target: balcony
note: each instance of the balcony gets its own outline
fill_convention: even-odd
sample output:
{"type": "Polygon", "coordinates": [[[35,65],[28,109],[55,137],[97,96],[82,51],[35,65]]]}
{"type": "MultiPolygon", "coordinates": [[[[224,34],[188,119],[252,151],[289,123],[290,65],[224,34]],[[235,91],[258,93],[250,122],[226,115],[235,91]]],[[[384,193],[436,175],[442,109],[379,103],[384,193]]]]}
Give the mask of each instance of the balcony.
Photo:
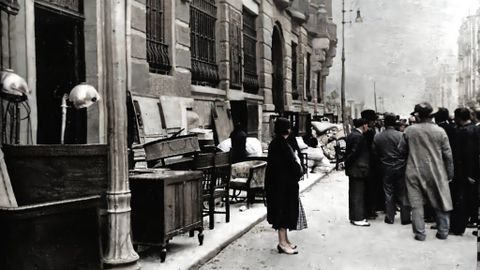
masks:
{"type": "Polygon", "coordinates": [[[275,4],[281,9],[285,9],[289,7],[292,4],[293,0],[274,0],[275,4]]]}
{"type": "Polygon", "coordinates": [[[315,38],[329,38],[328,18],[328,14],[326,10],[324,5],[323,4],[318,7],[311,6],[310,9],[310,18],[306,24],[306,28],[309,34],[315,38]]]}
{"type": "Polygon", "coordinates": [[[307,0],[294,0],[291,5],[291,6],[287,8],[287,12],[289,13],[293,20],[300,24],[303,24],[308,20],[309,16],[309,4],[307,0]]]}
{"type": "Polygon", "coordinates": [[[332,43],[333,40],[336,45],[337,41],[337,26],[330,18],[328,23],[327,24],[327,29],[329,38],[332,43]]]}

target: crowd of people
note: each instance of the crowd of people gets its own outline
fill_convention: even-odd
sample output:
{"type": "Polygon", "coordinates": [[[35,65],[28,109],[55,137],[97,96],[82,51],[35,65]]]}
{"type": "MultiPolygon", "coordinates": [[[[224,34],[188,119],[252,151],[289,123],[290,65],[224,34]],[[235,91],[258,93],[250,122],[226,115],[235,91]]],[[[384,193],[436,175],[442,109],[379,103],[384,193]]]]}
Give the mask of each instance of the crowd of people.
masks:
{"type": "MultiPolygon", "coordinates": [[[[361,113],[361,118],[353,120],[354,128],[346,138],[345,172],[349,179],[349,218],[352,225],[359,226],[370,226],[369,220],[377,218],[380,211],[385,211],[384,223],[394,224],[396,213],[400,211],[400,221],[403,226],[411,223],[415,239],[421,241],[426,239],[425,221],[437,223],[431,229],[437,229],[436,238],[445,240],[449,234],[463,235],[469,226],[475,227],[478,222],[480,167],[480,109],[459,108],[455,110],[453,120],[446,108],[440,108],[434,113],[431,105],[425,102],[416,105],[408,121],[392,113],[384,113],[381,120],[374,110],[366,110],[361,113]]],[[[298,254],[297,246],[291,243],[287,235],[288,230],[301,230],[307,227],[306,217],[299,196],[299,187],[298,183],[305,171],[297,142],[291,133],[291,124],[288,119],[279,117],[275,123],[275,136],[268,148],[267,167],[265,179],[265,187],[267,202],[267,220],[278,233],[278,252],[286,254],[298,254]]],[[[243,134],[233,132],[231,145],[244,144],[243,134]]],[[[239,157],[245,153],[237,153],[239,157]]]]}
{"type": "Polygon", "coordinates": [[[349,219],[352,224],[358,226],[370,226],[368,220],[376,218],[379,211],[385,211],[385,223],[393,224],[397,210],[399,210],[401,224],[411,224],[416,240],[422,241],[426,239],[425,220],[437,222],[433,227],[437,229],[436,238],[447,239],[449,234],[462,235],[469,226],[476,226],[478,219],[480,168],[480,109],[457,108],[451,120],[448,109],[440,108],[435,114],[431,105],[425,102],[416,105],[408,120],[403,120],[393,113],[385,113],[383,119],[379,120],[375,111],[371,110],[362,111],[361,118],[353,120],[354,129],[346,138],[345,172],[349,179],[349,219]]]}

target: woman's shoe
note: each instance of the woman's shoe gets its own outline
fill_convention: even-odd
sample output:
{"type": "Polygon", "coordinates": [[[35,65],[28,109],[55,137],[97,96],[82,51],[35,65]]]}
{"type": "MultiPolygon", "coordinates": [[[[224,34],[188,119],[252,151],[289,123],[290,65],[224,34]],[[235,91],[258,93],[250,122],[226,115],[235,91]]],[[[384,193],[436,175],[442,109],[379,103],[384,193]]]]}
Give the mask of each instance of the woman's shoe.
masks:
{"type": "Polygon", "coordinates": [[[297,245],[291,244],[289,244],[290,248],[293,249],[297,249],[297,245]]]}
{"type": "Polygon", "coordinates": [[[289,250],[284,249],[282,246],[278,245],[277,244],[277,249],[279,253],[284,253],[288,255],[291,255],[298,254],[298,251],[293,249],[289,250]]]}

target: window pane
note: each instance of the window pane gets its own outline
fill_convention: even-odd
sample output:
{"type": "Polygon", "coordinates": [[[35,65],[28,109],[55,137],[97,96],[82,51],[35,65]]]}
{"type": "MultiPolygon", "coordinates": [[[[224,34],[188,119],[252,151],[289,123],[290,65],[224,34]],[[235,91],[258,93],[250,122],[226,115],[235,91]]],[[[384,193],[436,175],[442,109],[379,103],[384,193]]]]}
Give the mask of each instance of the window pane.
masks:
{"type": "Polygon", "coordinates": [[[191,53],[192,71],[192,83],[202,85],[207,85],[215,87],[218,83],[218,68],[216,62],[215,33],[216,11],[215,0],[193,0],[190,6],[191,53]]]}
{"type": "Polygon", "coordinates": [[[171,68],[168,52],[168,46],[165,42],[164,0],[147,0],[146,6],[147,10],[146,16],[147,56],[147,61],[149,64],[150,72],[164,74],[169,72],[171,68]]]}
{"type": "Polygon", "coordinates": [[[244,9],[243,12],[243,45],[244,67],[244,76],[243,85],[246,92],[257,94],[259,89],[256,62],[256,29],[255,25],[256,15],[252,14],[248,10],[244,9]]]}

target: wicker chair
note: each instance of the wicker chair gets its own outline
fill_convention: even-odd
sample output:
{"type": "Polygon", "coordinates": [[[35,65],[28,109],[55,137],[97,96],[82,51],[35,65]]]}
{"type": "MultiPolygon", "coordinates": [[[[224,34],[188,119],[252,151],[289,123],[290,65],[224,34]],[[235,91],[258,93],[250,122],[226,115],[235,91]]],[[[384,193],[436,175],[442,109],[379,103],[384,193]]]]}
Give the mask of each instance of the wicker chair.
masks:
{"type": "Polygon", "coordinates": [[[249,161],[245,161],[232,164],[232,177],[230,181],[230,187],[233,191],[232,193],[232,197],[235,201],[239,201],[240,197],[241,191],[245,191],[246,193],[247,208],[250,208],[250,204],[254,203],[257,192],[261,194],[263,203],[265,204],[264,181],[267,162],[260,160],[251,160],[249,161]]]}
{"type": "Polygon", "coordinates": [[[220,153],[202,153],[195,156],[194,163],[194,169],[203,171],[203,175],[204,175],[202,183],[203,187],[203,199],[208,205],[204,207],[203,216],[209,216],[209,229],[214,229],[214,214],[225,214],[227,224],[230,220],[229,184],[231,170],[230,157],[229,153],[220,153]],[[225,211],[215,211],[215,199],[219,198],[225,202],[225,211]]]}

